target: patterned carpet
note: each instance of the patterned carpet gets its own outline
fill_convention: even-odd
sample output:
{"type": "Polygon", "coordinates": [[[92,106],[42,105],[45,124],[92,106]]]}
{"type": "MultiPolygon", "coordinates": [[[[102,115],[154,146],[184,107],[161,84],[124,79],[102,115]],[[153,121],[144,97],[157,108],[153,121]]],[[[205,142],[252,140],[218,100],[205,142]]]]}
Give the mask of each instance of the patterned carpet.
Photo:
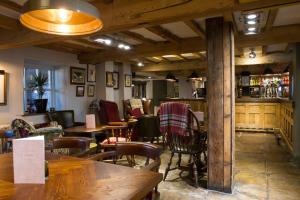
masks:
{"type": "MultiPolygon", "coordinates": [[[[195,188],[193,185],[193,181],[187,178],[188,173],[186,172],[182,173],[182,179],[179,175],[180,171],[176,170],[169,172],[167,179],[159,184],[160,200],[211,200],[226,199],[235,200],[242,200],[246,199],[257,200],[300,200],[300,167],[295,164],[292,160],[283,142],[280,146],[277,145],[274,134],[254,133],[236,133],[235,155],[236,159],[234,171],[235,175],[235,185],[233,194],[225,194],[208,190],[204,188],[195,188]]],[[[163,174],[170,157],[170,153],[166,150],[162,156],[162,164],[160,170],[163,174]]],[[[206,186],[205,181],[206,177],[203,176],[202,185],[206,186]]],[[[184,157],[183,161],[187,163],[188,157],[184,157]]],[[[177,161],[177,156],[172,163],[175,165],[177,161]]]]}

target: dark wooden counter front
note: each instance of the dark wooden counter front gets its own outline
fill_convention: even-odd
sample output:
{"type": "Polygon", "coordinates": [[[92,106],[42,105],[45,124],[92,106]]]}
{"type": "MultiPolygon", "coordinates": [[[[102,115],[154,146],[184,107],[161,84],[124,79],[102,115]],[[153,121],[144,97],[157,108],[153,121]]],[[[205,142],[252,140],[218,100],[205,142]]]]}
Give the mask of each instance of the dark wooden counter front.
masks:
{"type": "Polygon", "coordinates": [[[12,154],[0,155],[0,200],[5,199],[26,200],[24,199],[39,200],[75,199],[98,200],[139,200],[146,196],[162,179],[162,174],[157,173],[144,170],[139,170],[127,167],[99,162],[68,157],[58,158],[49,161],[49,177],[45,185],[29,184],[14,184],[13,177],[13,169],[12,154]]]}

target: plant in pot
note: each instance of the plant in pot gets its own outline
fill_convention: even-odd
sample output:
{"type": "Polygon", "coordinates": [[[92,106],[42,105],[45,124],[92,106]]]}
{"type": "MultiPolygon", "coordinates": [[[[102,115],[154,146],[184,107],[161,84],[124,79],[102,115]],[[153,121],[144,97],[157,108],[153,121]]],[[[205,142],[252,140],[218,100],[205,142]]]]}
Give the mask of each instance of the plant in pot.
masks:
{"type": "Polygon", "coordinates": [[[40,72],[38,74],[34,74],[32,78],[32,80],[30,84],[30,88],[38,93],[38,99],[35,99],[34,102],[36,108],[36,112],[38,113],[42,113],[46,112],[48,99],[43,99],[43,95],[45,94],[45,88],[48,83],[48,78],[47,74],[44,74],[40,72]]]}

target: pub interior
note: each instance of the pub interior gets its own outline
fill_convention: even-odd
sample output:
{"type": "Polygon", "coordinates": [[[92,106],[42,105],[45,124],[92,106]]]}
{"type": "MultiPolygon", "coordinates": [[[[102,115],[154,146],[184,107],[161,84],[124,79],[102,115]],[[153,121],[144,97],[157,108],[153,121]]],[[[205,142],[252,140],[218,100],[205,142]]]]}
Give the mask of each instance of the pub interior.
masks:
{"type": "Polygon", "coordinates": [[[137,200],[144,199],[267,199],[300,199],[300,0],[140,0],[0,0],[0,199],[133,199],[137,200]]]}

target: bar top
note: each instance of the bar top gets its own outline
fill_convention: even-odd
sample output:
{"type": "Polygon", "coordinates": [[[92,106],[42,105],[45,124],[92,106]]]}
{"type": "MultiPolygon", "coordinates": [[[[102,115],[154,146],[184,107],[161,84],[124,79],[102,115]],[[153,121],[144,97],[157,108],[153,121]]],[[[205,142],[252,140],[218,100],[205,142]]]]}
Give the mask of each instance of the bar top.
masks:
{"type": "Polygon", "coordinates": [[[254,98],[248,97],[244,97],[242,98],[236,98],[236,103],[284,103],[284,102],[288,103],[292,103],[293,101],[287,98],[254,98]]]}
{"type": "Polygon", "coordinates": [[[206,101],[206,98],[163,98],[165,99],[160,99],[160,101],[206,101]]]}

